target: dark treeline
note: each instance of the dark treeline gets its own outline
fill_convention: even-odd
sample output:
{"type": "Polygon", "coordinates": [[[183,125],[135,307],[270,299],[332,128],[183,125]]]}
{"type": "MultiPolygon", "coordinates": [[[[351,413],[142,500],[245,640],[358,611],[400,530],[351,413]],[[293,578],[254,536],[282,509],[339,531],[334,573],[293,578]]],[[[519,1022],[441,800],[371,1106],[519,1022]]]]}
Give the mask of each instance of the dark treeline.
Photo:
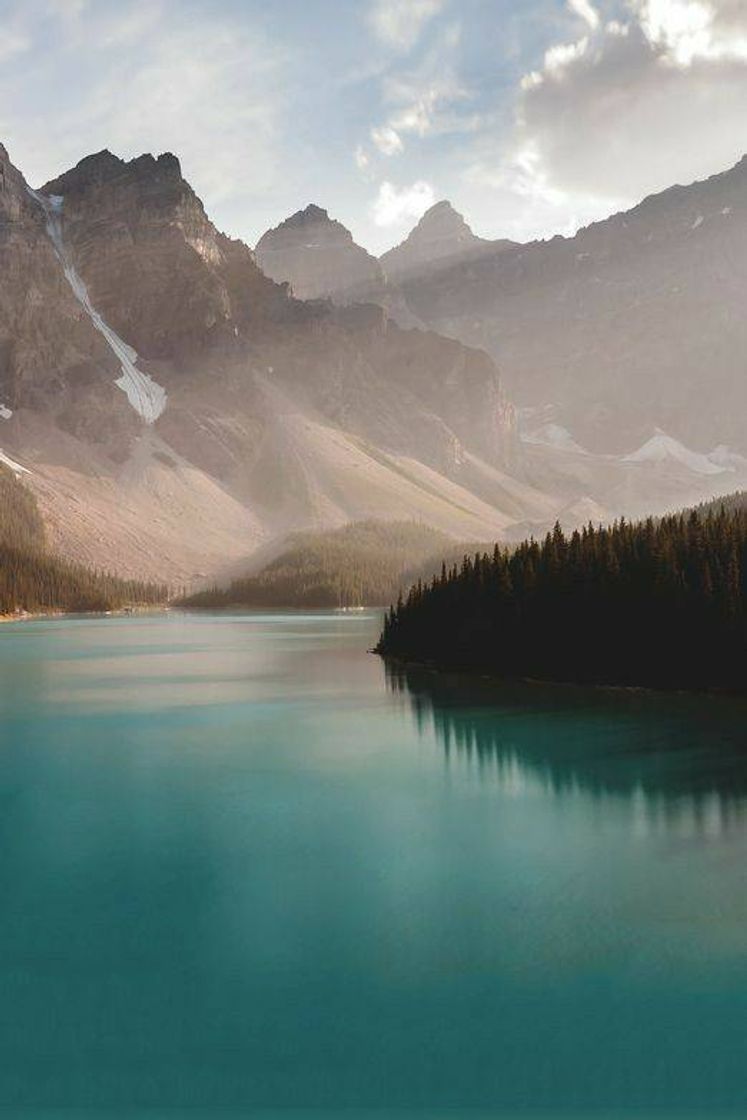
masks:
{"type": "Polygon", "coordinates": [[[743,497],[706,509],[632,525],[622,521],[607,529],[590,526],[567,537],[558,526],[541,543],[529,541],[510,552],[497,546],[492,554],[477,554],[425,584],[419,583],[388,614],[377,651],[389,656],[451,668],[509,676],[590,683],[685,688],[721,688],[744,691],[747,680],[747,625],[745,605],[747,570],[747,513],[743,497]]]}
{"type": "Polygon", "coordinates": [[[129,605],[154,605],[165,602],[169,590],[163,586],[121,579],[106,573],[92,571],[81,565],[66,562],[52,555],[46,550],[43,524],[33,496],[8,470],[0,466],[0,615],[11,615],[18,612],[66,611],[71,612],[114,610],[129,605]]]}
{"type": "Polygon", "coordinates": [[[729,495],[711,500],[703,503],[697,506],[697,512],[701,514],[716,513],[723,509],[729,512],[738,512],[736,511],[747,509],[747,491],[739,491],[729,495]]]}
{"type": "Polygon", "coordinates": [[[443,534],[418,522],[355,522],[334,530],[294,534],[281,554],[266,565],[258,574],[234,580],[228,588],[213,588],[184,598],[182,605],[200,609],[219,609],[234,606],[316,608],[386,605],[413,580],[412,572],[426,572],[428,577],[440,568],[441,558],[454,543],[443,534]]]}

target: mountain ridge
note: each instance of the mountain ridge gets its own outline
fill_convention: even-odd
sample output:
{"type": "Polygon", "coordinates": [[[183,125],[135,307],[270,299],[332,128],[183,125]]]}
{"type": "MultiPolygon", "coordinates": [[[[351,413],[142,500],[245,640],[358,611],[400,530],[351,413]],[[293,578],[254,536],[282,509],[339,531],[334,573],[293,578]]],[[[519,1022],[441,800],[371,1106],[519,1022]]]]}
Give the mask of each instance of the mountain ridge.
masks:
{"type": "Polygon", "coordinates": [[[540,413],[553,409],[555,421],[597,452],[625,452],[645,441],[657,427],[700,453],[722,443],[747,452],[747,434],[741,421],[747,407],[747,379],[742,355],[747,349],[747,331],[741,309],[747,297],[747,280],[741,262],[747,252],[747,155],[731,168],[689,185],[677,185],[648,196],[632,208],[581,228],[576,234],[523,243],[477,239],[461,216],[445,201],[434,204],[400,244],[380,258],[387,282],[383,294],[373,296],[403,325],[417,324],[487,351],[499,364],[508,392],[532,427],[540,413]],[[439,251],[441,228],[445,250],[439,251]]]}
{"type": "Polygon", "coordinates": [[[111,554],[123,570],[187,579],[249,553],[269,535],[292,528],[325,527],[363,516],[421,517],[458,536],[498,532],[511,519],[488,499],[471,494],[459,479],[465,447],[499,465],[511,458],[516,424],[488,355],[432,333],[401,330],[378,306],[342,308],[301,302],[261,272],[249,247],[216,231],[172,153],[123,161],[106,150],[93,154],[34,193],[3,153],[0,199],[0,443],[38,494],[51,536],[62,553],[98,564],[111,554]],[[125,358],[165,393],[165,406],[143,432],[143,418],[121,383],[125,358]]]}

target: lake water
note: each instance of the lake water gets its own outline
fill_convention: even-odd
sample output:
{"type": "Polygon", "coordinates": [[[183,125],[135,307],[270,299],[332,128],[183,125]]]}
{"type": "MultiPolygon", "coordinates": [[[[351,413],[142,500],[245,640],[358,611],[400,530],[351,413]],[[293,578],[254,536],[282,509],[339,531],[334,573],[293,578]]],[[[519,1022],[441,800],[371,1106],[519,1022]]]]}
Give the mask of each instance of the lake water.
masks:
{"type": "Polygon", "coordinates": [[[378,632],[376,615],[149,616],[41,621],[0,627],[0,1104],[9,1115],[126,1116],[504,1116],[747,1115],[747,710],[741,701],[462,682],[421,672],[387,675],[382,661],[366,652],[378,632]]]}

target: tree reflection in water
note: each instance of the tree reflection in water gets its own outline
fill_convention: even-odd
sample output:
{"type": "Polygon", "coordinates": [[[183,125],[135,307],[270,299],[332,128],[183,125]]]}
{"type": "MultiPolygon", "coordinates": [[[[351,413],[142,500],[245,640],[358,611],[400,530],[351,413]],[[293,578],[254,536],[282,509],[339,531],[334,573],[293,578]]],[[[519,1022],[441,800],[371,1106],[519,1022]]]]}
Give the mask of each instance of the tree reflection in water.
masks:
{"type": "Polygon", "coordinates": [[[389,691],[407,701],[422,737],[433,732],[449,764],[468,765],[482,780],[497,782],[505,794],[575,796],[622,799],[629,805],[633,830],[643,833],[661,831],[682,836],[721,836],[747,825],[747,703],[744,699],[709,695],[662,694],[640,691],[590,689],[534,683],[478,680],[389,663],[386,670],[389,691]]]}

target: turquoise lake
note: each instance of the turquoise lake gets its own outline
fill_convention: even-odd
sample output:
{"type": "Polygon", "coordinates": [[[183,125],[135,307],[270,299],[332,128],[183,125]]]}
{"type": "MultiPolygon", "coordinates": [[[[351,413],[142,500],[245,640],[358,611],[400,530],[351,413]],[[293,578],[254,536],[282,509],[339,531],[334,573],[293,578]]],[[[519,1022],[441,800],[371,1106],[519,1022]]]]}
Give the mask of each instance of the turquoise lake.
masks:
{"type": "Polygon", "coordinates": [[[378,633],[378,615],[194,615],[167,614],[126,618],[42,620],[0,627],[0,1107],[7,1115],[164,1116],[594,1117],[747,1115],[747,706],[738,700],[461,681],[424,672],[390,672],[368,651],[378,633]]]}

